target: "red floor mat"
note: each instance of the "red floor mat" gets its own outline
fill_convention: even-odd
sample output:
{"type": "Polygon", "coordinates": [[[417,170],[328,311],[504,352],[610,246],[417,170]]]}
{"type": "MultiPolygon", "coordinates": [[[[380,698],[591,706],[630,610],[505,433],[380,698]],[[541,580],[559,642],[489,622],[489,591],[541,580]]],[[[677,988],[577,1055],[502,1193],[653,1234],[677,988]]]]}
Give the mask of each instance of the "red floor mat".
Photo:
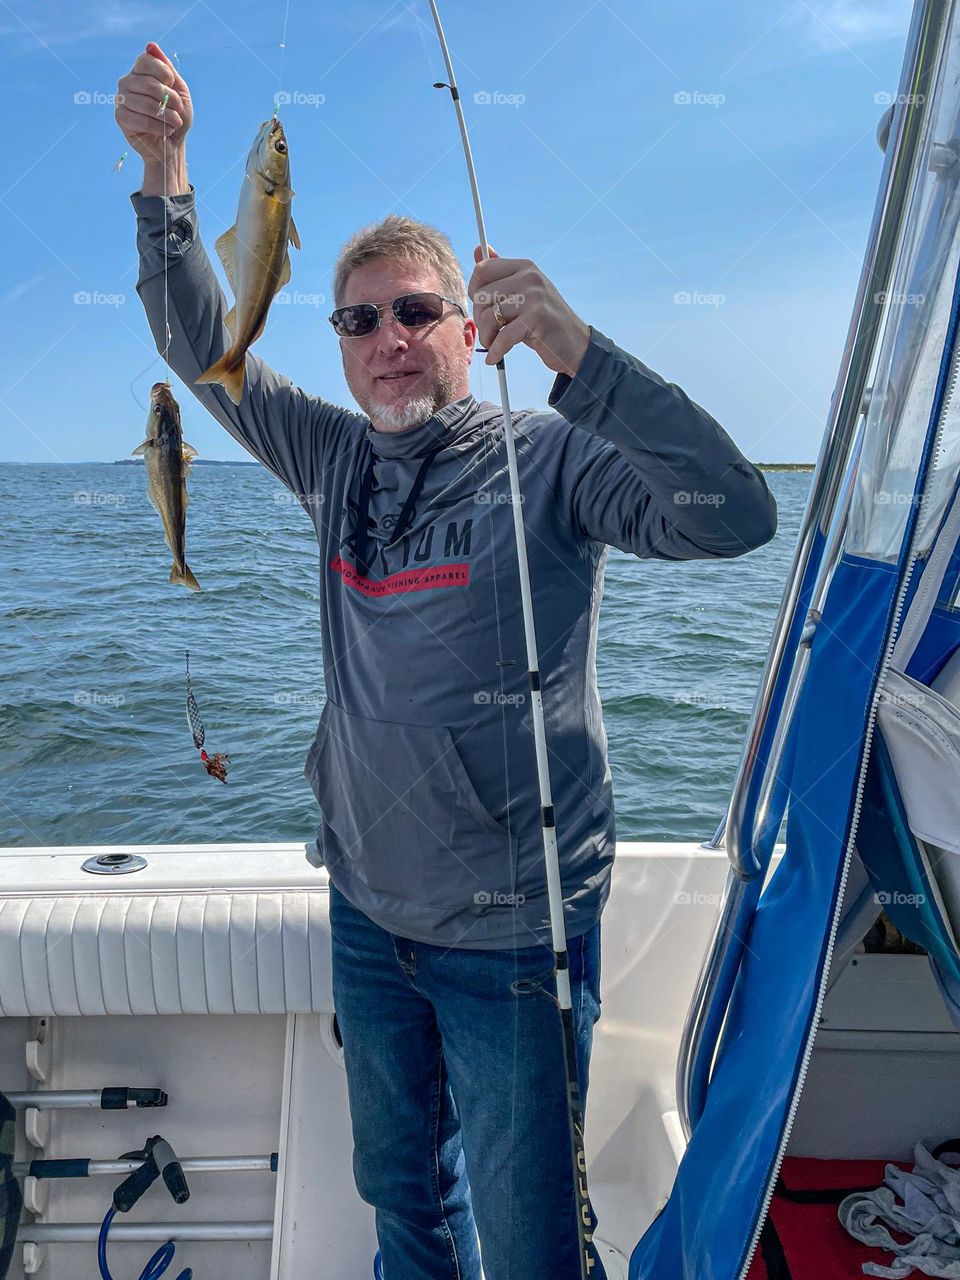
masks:
{"type": "MultiPolygon", "coordinates": [[[[872,1190],[882,1185],[885,1165],[891,1162],[878,1160],[850,1161],[788,1157],[784,1162],[764,1232],[746,1280],[864,1280],[861,1264],[869,1260],[889,1266],[893,1258],[889,1252],[864,1246],[853,1240],[841,1226],[837,1217],[837,1207],[844,1194],[862,1188],[872,1190]],[[795,1199],[805,1194],[810,1200],[795,1199]]],[[[907,1162],[899,1167],[910,1169],[913,1165],[907,1162]]]]}

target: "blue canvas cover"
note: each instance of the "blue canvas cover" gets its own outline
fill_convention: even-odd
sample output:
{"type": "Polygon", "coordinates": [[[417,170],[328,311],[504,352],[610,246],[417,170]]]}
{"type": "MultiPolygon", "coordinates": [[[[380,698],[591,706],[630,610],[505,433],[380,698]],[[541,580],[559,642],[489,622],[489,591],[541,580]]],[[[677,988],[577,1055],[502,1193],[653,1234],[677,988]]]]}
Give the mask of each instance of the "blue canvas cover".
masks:
{"type": "MultiPolygon", "coordinates": [[[[669,1201],[631,1255],[629,1280],[736,1280],[748,1266],[803,1084],[844,889],[847,861],[860,816],[879,679],[890,654],[891,635],[906,600],[900,596],[912,584],[919,520],[930,507],[919,500],[933,489],[933,463],[944,456],[933,444],[954,367],[957,325],[957,275],[946,282],[947,319],[940,331],[936,377],[925,399],[922,428],[913,439],[913,466],[905,477],[902,461],[907,441],[891,439],[877,475],[890,485],[891,459],[900,454],[898,483],[906,499],[892,520],[870,525],[874,512],[861,513],[860,528],[878,530],[878,538],[890,540],[891,525],[900,533],[897,553],[858,554],[849,549],[838,561],[815,634],[794,730],[795,748],[791,763],[785,854],[756,909],[709,1087],[706,1106],[692,1137],[669,1201]]],[[[876,503],[876,491],[866,484],[860,503],[876,503]]],[[[916,378],[913,385],[923,394],[923,379],[916,378]]]]}
{"type": "Polygon", "coordinates": [[[896,592],[897,569],[850,559],[840,563],[828,599],[830,624],[817,630],[799,719],[785,855],[758,905],[703,1115],[688,1148],[669,1202],[635,1249],[630,1262],[629,1280],[734,1280],[743,1269],[776,1159],[812,1022],[838,898],[869,706],[896,592]]]}

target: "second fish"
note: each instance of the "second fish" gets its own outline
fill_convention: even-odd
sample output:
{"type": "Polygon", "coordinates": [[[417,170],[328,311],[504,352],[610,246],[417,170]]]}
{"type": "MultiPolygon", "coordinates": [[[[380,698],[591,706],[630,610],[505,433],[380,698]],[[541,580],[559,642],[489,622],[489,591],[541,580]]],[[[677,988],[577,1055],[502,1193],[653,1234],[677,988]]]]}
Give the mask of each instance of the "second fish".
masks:
{"type": "Polygon", "coordinates": [[[218,238],[215,245],[236,298],[234,306],[223,319],[231,336],[231,348],[196,380],[200,384],[220,383],[234,403],[239,404],[243,394],[246,351],[262,334],[272,299],[291,278],[288,242],[300,249],[300,241],[292,216],[289,156],[284,131],[277,115],[262,124],[249,154],[235,225],[218,238]]]}

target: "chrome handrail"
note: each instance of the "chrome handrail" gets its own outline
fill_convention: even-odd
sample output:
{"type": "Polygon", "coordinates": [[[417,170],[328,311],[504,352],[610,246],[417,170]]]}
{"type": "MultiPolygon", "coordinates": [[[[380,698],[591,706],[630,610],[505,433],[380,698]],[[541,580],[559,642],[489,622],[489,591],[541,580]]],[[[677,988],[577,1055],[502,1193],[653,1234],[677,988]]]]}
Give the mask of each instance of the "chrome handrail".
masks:
{"type": "Polygon", "coordinates": [[[755,782],[760,746],[788,654],[788,640],[795,629],[801,589],[808,578],[819,536],[824,534],[845,475],[862,408],[877,337],[886,307],[878,300],[888,291],[891,270],[901,241],[909,191],[930,102],[929,82],[937,67],[942,34],[950,0],[923,0],[915,9],[894,116],[890,129],[881,185],[831,407],[801,525],[791,571],[774,626],[774,633],[726,816],[710,845],[720,847],[726,834],[726,847],[734,872],[746,880],[762,874],[762,863],[754,847],[755,810],[748,801],[757,792],[755,782]]]}
{"type": "Polygon", "coordinates": [[[788,700],[791,719],[797,704],[804,651],[813,631],[799,611],[821,600],[842,546],[842,531],[856,466],[858,430],[884,310],[880,299],[887,293],[903,234],[916,167],[952,0],[918,0],[913,13],[895,109],[890,125],[881,184],[830,411],[802,521],[788,581],[780,605],[726,816],[707,848],[726,847],[731,869],[711,941],[702,966],[681,1039],[676,1078],[679,1119],[688,1141],[702,1111],[712,1061],[743,952],[745,934],[758,898],[779,822],[771,820],[762,798],[772,793],[789,727],[781,713],[788,700]],[[772,729],[777,746],[765,756],[772,729]]]}

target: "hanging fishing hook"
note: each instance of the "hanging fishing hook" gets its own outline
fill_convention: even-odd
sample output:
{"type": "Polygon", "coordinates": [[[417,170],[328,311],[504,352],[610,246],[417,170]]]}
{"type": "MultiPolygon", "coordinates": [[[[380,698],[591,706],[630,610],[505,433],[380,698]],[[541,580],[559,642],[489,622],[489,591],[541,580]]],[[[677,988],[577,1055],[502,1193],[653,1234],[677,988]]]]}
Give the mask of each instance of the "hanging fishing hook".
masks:
{"type": "Polygon", "coordinates": [[[227,768],[230,758],[228,754],[219,752],[210,757],[204,749],[205,737],[205,730],[196,699],[192,689],[189,660],[189,650],[185,654],[186,676],[186,714],[195,747],[200,753],[200,759],[209,775],[226,784],[227,780],[227,768]]]}

